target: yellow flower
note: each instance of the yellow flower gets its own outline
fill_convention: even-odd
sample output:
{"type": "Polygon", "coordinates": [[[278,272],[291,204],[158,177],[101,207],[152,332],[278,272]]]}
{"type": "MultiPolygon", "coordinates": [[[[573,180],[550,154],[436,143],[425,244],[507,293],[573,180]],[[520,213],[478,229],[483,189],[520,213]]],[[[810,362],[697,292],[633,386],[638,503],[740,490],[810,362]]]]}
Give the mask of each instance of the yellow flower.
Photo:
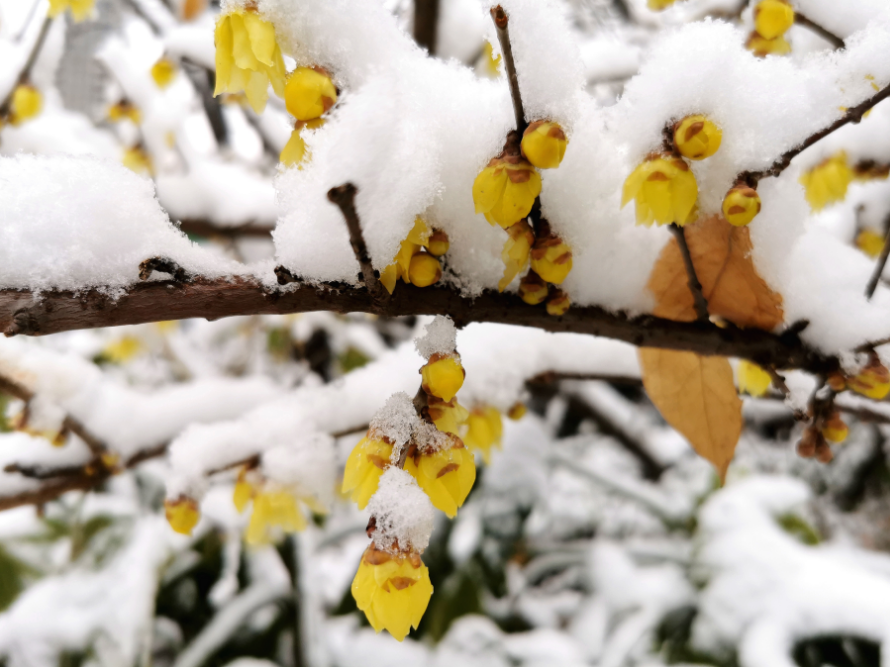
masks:
{"type": "Polygon", "coordinates": [[[178,69],[175,63],[168,58],[162,57],[151,67],[151,75],[156,84],[159,88],[163,89],[170,85],[177,73],[178,69]]]}
{"type": "Polygon", "coordinates": [[[410,261],[408,278],[411,284],[420,287],[427,287],[438,282],[442,275],[441,266],[437,258],[430,253],[420,252],[414,255],[410,261]]]}
{"type": "Polygon", "coordinates": [[[521,279],[519,289],[519,295],[524,302],[530,305],[537,305],[545,301],[549,293],[549,286],[537,273],[531,271],[521,279]]]}
{"type": "Polygon", "coordinates": [[[748,225],[761,210],[761,200],[756,190],[744,185],[737,185],[728,191],[723,201],[722,208],[724,217],[732,226],[741,227],[748,225]]]}
{"type": "Polygon", "coordinates": [[[756,364],[745,360],[740,360],[737,370],[739,391],[747,393],[752,396],[757,397],[761,397],[765,395],[769,389],[772,383],[772,379],[769,373],[756,364]]]}
{"type": "Polygon", "coordinates": [[[324,119],[316,119],[308,122],[298,121],[296,124],[288,141],[280,154],[279,160],[286,167],[298,166],[310,157],[307,153],[305,141],[302,136],[303,129],[316,130],[322,127],[325,123],[324,119]]]}
{"type": "Polygon", "coordinates": [[[51,19],[57,17],[67,9],[69,9],[75,22],[80,22],[92,16],[94,8],[95,0],[49,0],[50,8],[49,6],[48,15],[51,19]]]}
{"type": "Polygon", "coordinates": [[[124,166],[138,174],[146,174],[151,175],[153,171],[151,160],[141,146],[136,146],[125,149],[122,162],[124,166]]]}
{"type": "Polygon", "coordinates": [[[451,401],[462,386],[466,373],[462,366],[458,355],[448,355],[434,354],[421,369],[422,381],[422,386],[425,392],[445,401],[451,401]]]}
{"type": "Polygon", "coordinates": [[[791,47],[785,38],[781,36],[771,39],[766,39],[755,31],[750,34],[748,39],[745,44],[746,48],[753,52],[755,56],[761,57],[765,57],[769,55],[786,55],[791,52],[791,47]]]}
{"type": "Polygon", "coordinates": [[[429,236],[427,250],[434,256],[439,257],[447,253],[450,246],[449,237],[444,231],[436,230],[429,236]]]}
{"type": "Polygon", "coordinates": [[[537,239],[531,253],[531,268],[544,280],[553,284],[559,285],[566,279],[573,265],[571,248],[558,237],[551,234],[537,239]]]}
{"type": "Polygon", "coordinates": [[[885,241],[885,237],[870,229],[865,229],[858,234],[856,240],[856,246],[869,256],[875,259],[879,257],[883,249],[885,241]]]}
{"type": "Polygon", "coordinates": [[[285,89],[285,100],[287,109],[297,120],[306,121],[318,118],[330,109],[337,101],[337,92],[329,75],[323,70],[319,68],[299,67],[288,76],[285,89]]]}
{"type": "Polygon", "coordinates": [[[722,143],[722,132],[719,127],[706,117],[702,115],[692,115],[686,117],[674,126],[673,136],[675,145],[680,154],[689,159],[700,160],[710,157],[716,153],[722,143]]]}
{"type": "MultiPolygon", "coordinates": [[[[410,269],[412,260],[416,254],[420,252],[421,247],[427,247],[431,234],[430,230],[423,219],[418,216],[412,229],[408,234],[405,240],[401,242],[400,249],[394,258],[392,263],[381,272],[380,281],[391,295],[397,281],[400,277],[405,283],[410,283],[410,269]]],[[[426,268],[435,268],[431,264],[426,268]]]]}
{"type": "Polygon", "coordinates": [[[805,188],[806,198],[813,211],[820,211],[828,205],[842,200],[846,197],[847,189],[853,178],[853,173],[847,162],[846,152],[841,152],[824,161],[800,177],[800,182],[805,188]]]}
{"type": "Polygon", "coordinates": [[[532,246],[535,241],[534,233],[526,221],[522,220],[507,228],[508,237],[501,254],[501,258],[505,266],[504,274],[498,284],[498,288],[501,293],[528,264],[532,246]]]}
{"type": "Polygon", "coordinates": [[[350,493],[350,498],[357,503],[359,509],[364,509],[371,497],[376,492],[380,478],[385,468],[389,466],[392,452],[392,445],[383,440],[366,435],[355,447],[346,462],[342,487],[342,494],[350,493]]]}
{"type": "Polygon", "coordinates": [[[547,301],[546,308],[548,314],[556,317],[564,315],[569,310],[571,303],[569,296],[563,290],[555,289],[547,301]]]}
{"type": "Polygon", "coordinates": [[[657,11],[661,11],[669,7],[674,4],[677,0],[647,0],[647,6],[650,10],[657,11]]]}
{"type": "Polygon", "coordinates": [[[121,101],[109,107],[107,114],[109,119],[113,122],[119,122],[127,119],[136,124],[141,123],[141,114],[138,108],[126,101],[121,101]]]}
{"type": "Polygon", "coordinates": [[[508,156],[500,158],[493,158],[474,180],[473,195],[476,213],[483,213],[491,225],[498,224],[504,228],[508,228],[529,214],[541,190],[541,178],[529,161],[516,156],[508,156]]]}
{"type": "Polygon", "coordinates": [[[652,154],[626,178],[623,189],[622,207],[635,198],[636,203],[636,224],[651,226],[653,222],[660,225],[673,223],[682,226],[693,220],[697,195],[697,181],[688,166],[682,158],[668,154],[652,154]]]}
{"type": "Polygon", "coordinates": [[[500,448],[503,429],[503,425],[500,412],[495,408],[489,406],[473,409],[467,421],[468,430],[463,440],[466,446],[472,450],[481,452],[486,463],[490,464],[492,446],[500,448]]]}
{"type": "Polygon", "coordinates": [[[523,135],[521,146],[522,155],[534,166],[541,169],[557,168],[563,159],[568,142],[564,132],[559,124],[547,121],[535,121],[528,126],[523,135]]]}
{"type": "Polygon", "coordinates": [[[795,11],[788,3],[781,0],[761,0],[754,9],[755,30],[765,39],[773,39],[782,35],[793,25],[795,18],[795,11]]]}
{"type": "Polygon", "coordinates": [[[428,410],[430,418],[433,422],[438,430],[444,432],[453,434],[459,436],[461,428],[466,422],[470,413],[454,398],[447,402],[432,396],[428,396],[428,410]]]}
{"type": "Polygon", "coordinates": [[[289,532],[297,532],[303,530],[307,525],[306,519],[297,502],[297,496],[285,490],[258,491],[253,499],[253,509],[249,523],[245,532],[246,542],[251,545],[258,545],[267,544],[273,541],[278,531],[289,532]]]}
{"type": "Polygon", "coordinates": [[[428,570],[416,553],[392,555],[371,545],[364,554],[351,587],[352,594],[359,609],[363,611],[376,632],[386,629],[397,641],[402,641],[412,627],[417,628],[426,610],[433,591],[428,570]]]}
{"type": "Polygon", "coordinates": [[[28,84],[24,84],[16,87],[13,94],[11,102],[11,116],[10,120],[13,125],[19,125],[37,116],[41,112],[43,101],[41,92],[36,88],[28,84]]]}
{"type": "Polygon", "coordinates": [[[285,69],[282,54],[275,36],[275,30],[272,24],[262,19],[256,11],[251,9],[238,9],[222,15],[217,22],[215,32],[216,54],[216,86],[214,94],[244,92],[252,108],[258,113],[262,112],[268,98],[268,87],[270,83],[277,95],[284,96],[285,84],[285,69]]]}
{"type": "Polygon", "coordinates": [[[527,409],[525,404],[521,402],[516,402],[510,409],[506,415],[513,421],[517,421],[523,418],[527,412],[527,409]]]}
{"type": "Polygon", "coordinates": [[[885,398],[890,391],[890,372],[875,358],[869,365],[864,368],[853,378],[847,379],[847,387],[852,390],[871,399],[878,400],[885,398]]]}
{"type": "Polygon", "coordinates": [[[397,264],[393,263],[386,267],[380,272],[379,281],[385,288],[389,294],[392,294],[394,290],[399,277],[399,269],[397,264]]]}
{"type": "Polygon", "coordinates": [[[125,335],[106,346],[103,350],[103,356],[113,363],[120,364],[125,363],[144,351],[145,347],[139,339],[133,336],[127,336],[125,335]]]}
{"type": "Polygon", "coordinates": [[[200,513],[196,501],[185,496],[181,496],[174,500],[167,499],[164,503],[166,517],[172,529],[176,532],[187,535],[190,535],[193,529],[200,519],[200,513]]]}
{"type": "Polygon", "coordinates": [[[494,58],[492,45],[490,42],[486,41],[483,48],[483,69],[486,75],[490,78],[497,78],[500,74],[501,54],[494,58]]]}
{"type": "Polygon", "coordinates": [[[428,453],[415,449],[414,456],[407,457],[404,469],[417,479],[418,486],[425,491],[433,505],[445,513],[449,518],[453,518],[464,502],[475,482],[476,470],[473,456],[464,446],[460,439],[455,437],[453,446],[428,453]]]}
{"type": "Polygon", "coordinates": [[[822,435],[829,441],[838,444],[845,441],[849,433],[848,427],[837,412],[833,412],[822,427],[822,435]]]}

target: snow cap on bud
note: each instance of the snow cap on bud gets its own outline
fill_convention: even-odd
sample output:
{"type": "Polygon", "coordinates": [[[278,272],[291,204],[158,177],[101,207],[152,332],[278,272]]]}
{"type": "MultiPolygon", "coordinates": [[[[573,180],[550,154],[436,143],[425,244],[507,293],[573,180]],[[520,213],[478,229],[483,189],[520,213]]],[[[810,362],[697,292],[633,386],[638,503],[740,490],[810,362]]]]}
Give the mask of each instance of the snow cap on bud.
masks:
{"type": "Polygon", "coordinates": [[[326,71],[320,68],[299,67],[287,77],[284,95],[287,109],[297,120],[306,121],[318,118],[330,109],[337,101],[337,94],[335,86],[326,71]]]}
{"type": "Polygon", "coordinates": [[[801,175],[800,182],[805,188],[806,198],[813,211],[818,211],[833,203],[843,200],[846,196],[848,187],[853,179],[853,173],[848,163],[846,153],[842,151],[825,160],[815,167],[801,175]]]}
{"type": "Polygon", "coordinates": [[[436,230],[429,235],[427,250],[428,249],[429,253],[436,257],[440,257],[448,252],[450,244],[448,235],[444,231],[436,230]]]}
{"type": "Polygon", "coordinates": [[[786,55],[791,52],[791,46],[783,36],[781,36],[771,39],[767,39],[755,31],[750,34],[744,46],[749,50],[757,57],[765,57],[769,55],[786,55]]]}
{"type": "Polygon", "coordinates": [[[190,535],[200,518],[200,512],[197,503],[194,499],[185,496],[181,496],[174,500],[168,499],[164,500],[165,513],[167,520],[174,531],[181,534],[190,535]]]}
{"type": "Polygon", "coordinates": [[[684,118],[674,125],[673,134],[674,143],[680,154],[689,159],[700,160],[710,157],[716,153],[722,143],[722,132],[716,124],[703,115],[692,115],[684,118]]]}
{"type": "Polygon", "coordinates": [[[565,133],[559,124],[548,121],[535,121],[528,126],[523,135],[521,146],[522,155],[534,166],[541,169],[550,169],[557,168],[563,159],[568,142],[565,133]]]}
{"type": "Polygon", "coordinates": [[[623,186],[622,207],[634,199],[636,203],[636,221],[638,225],[652,226],[653,222],[661,225],[675,223],[682,226],[694,219],[698,192],[696,179],[686,163],[681,157],[667,153],[653,153],[629,175],[623,186]]]}
{"type": "Polygon", "coordinates": [[[849,434],[849,430],[847,425],[841,418],[839,413],[835,411],[830,416],[825,422],[822,428],[822,435],[830,442],[838,444],[844,442],[849,434]]]}
{"type": "Polygon", "coordinates": [[[421,287],[427,287],[438,282],[442,275],[441,266],[438,259],[431,254],[425,252],[421,252],[416,254],[411,258],[409,267],[408,276],[410,282],[416,286],[421,287]]]}
{"type": "Polygon", "coordinates": [[[499,292],[503,291],[524,268],[528,264],[532,246],[535,240],[534,232],[524,219],[507,228],[508,238],[505,243],[501,254],[501,258],[505,266],[503,277],[499,280],[498,286],[499,292]]]}
{"type": "Polygon", "coordinates": [[[548,314],[552,316],[557,317],[564,315],[569,309],[571,305],[570,299],[567,293],[559,289],[555,289],[551,294],[547,302],[546,309],[548,314]]]}
{"type": "Polygon", "coordinates": [[[428,363],[421,368],[422,386],[425,392],[447,402],[452,400],[462,386],[466,374],[460,362],[460,357],[456,354],[445,355],[441,354],[433,354],[429,359],[428,363]]]}
{"type": "Polygon", "coordinates": [[[549,293],[549,288],[546,282],[534,271],[531,271],[521,279],[519,289],[519,294],[523,301],[530,305],[537,305],[545,301],[549,293]]]}
{"type": "Polygon", "coordinates": [[[761,200],[757,191],[746,185],[736,185],[727,192],[722,205],[723,214],[725,219],[734,226],[739,227],[747,226],[761,210],[761,200]]]}
{"type": "Polygon", "coordinates": [[[36,88],[29,84],[22,84],[15,88],[11,101],[11,116],[10,120],[13,125],[19,125],[39,115],[42,109],[43,100],[41,92],[36,88]]]}
{"type": "Polygon", "coordinates": [[[530,162],[518,156],[509,155],[504,157],[493,158],[479,174],[473,183],[473,196],[476,213],[483,213],[490,224],[497,224],[504,228],[508,228],[528,215],[541,191],[542,183],[541,178],[530,162]]]}
{"type": "Polygon", "coordinates": [[[550,283],[558,285],[564,281],[571,270],[573,265],[571,248],[557,236],[551,234],[546,236],[542,236],[537,239],[531,253],[531,267],[542,279],[550,283]]]}
{"type": "Polygon", "coordinates": [[[173,61],[166,57],[162,57],[153,65],[150,71],[152,77],[157,86],[162,90],[171,84],[177,73],[177,66],[173,61]]]}
{"type": "Polygon", "coordinates": [[[773,39],[782,35],[793,25],[795,18],[795,12],[789,3],[782,0],[761,0],[754,9],[755,30],[765,39],[773,39]]]}

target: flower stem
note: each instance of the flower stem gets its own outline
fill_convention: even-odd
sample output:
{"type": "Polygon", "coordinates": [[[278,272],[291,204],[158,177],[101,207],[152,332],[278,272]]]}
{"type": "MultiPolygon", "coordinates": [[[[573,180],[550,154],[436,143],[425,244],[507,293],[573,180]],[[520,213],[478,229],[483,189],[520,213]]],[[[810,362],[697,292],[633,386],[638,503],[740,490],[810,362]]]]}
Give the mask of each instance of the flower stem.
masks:
{"type": "Polygon", "coordinates": [[[502,6],[498,5],[490,10],[497,32],[498,40],[503,54],[515,116],[516,128],[521,136],[527,125],[518,82],[518,78],[512,52],[512,47],[508,28],[509,18],[502,6]]]}
{"type": "Polygon", "coordinates": [[[672,222],[670,229],[677,241],[686,270],[688,280],[688,284],[694,300],[694,305],[697,317],[700,322],[709,322],[708,304],[703,294],[701,285],[699,281],[693,264],[683,228],[672,222]]]}

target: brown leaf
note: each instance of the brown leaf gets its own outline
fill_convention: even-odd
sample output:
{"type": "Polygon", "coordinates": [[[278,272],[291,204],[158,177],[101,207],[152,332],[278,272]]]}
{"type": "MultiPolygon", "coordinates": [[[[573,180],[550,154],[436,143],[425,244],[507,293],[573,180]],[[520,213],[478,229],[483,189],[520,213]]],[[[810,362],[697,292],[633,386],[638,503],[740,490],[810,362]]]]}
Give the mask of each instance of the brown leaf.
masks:
{"type": "MultiPolygon", "coordinates": [[[[752,246],[748,229],[733,227],[720,215],[705,218],[685,227],[687,241],[697,276],[703,287],[703,293],[708,302],[710,314],[720,316],[739,326],[773,330],[783,322],[782,297],[771,289],[756,271],[751,256],[752,246]]],[[[696,317],[693,298],[688,286],[686,271],[676,240],[672,239],[662,252],[651,273],[648,285],[656,300],[654,315],[678,321],[694,321],[696,317]]]]}
{"type": "Polygon", "coordinates": [[[639,355],[644,386],[650,398],[670,425],[687,438],[697,453],[714,464],[718,471],[721,481],[725,479],[726,472],[742,430],[741,402],[738,397],[729,361],[721,357],[703,357],[690,352],[645,348],[640,348],[639,355]]]}

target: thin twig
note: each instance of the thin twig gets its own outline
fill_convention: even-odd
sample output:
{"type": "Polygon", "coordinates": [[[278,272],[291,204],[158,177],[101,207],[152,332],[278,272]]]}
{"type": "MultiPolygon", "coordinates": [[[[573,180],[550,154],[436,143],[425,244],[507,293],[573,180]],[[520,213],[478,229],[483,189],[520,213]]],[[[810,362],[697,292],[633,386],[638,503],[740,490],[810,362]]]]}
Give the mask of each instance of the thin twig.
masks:
{"type": "Polygon", "coordinates": [[[846,46],[844,40],[799,12],[795,10],[794,22],[812,31],[830,43],[836,49],[842,49],[846,46]]]}
{"type": "Polygon", "coordinates": [[[274,227],[250,222],[235,226],[219,226],[206,219],[186,219],[179,222],[179,229],[187,234],[206,237],[222,237],[233,239],[248,237],[270,239],[274,227]]]}
{"type": "Polygon", "coordinates": [[[694,300],[694,305],[698,320],[701,322],[709,322],[708,304],[703,294],[701,284],[697,277],[694,265],[692,261],[685,235],[684,229],[678,225],[673,223],[669,226],[677,241],[680,252],[683,258],[688,280],[688,284],[694,300]]]}
{"type": "Polygon", "coordinates": [[[358,216],[355,207],[355,196],[358,190],[353,184],[348,183],[331,189],[328,193],[328,199],[339,207],[345,219],[349,232],[350,242],[362,273],[362,278],[373,299],[379,301],[384,300],[386,293],[373,268],[358,216]]]}
{"type": "Polygon", "coordinates": [[[415,0],[414,5],[414,16],[413,33],[415,41],[431,55],[435,55],[436,47],[437,30],[440,10],[440,0],[415,0]]]}
{"type": "Polygon", "coordinates": [[[5,117],[9,112],[13,96],[17,87],[28,81],[32,70],[44,45],[53,20],[47,16],[44,20],[39,34],[19,75],[1,103],[0,104],[0,118],[5,117]]]}
{"type": "Polygon", "coordinates": [[[755,187],[762,178],[778,176],[788,167],[793,159],[806,149],[835,131],[850,123],[856,123],[860,122],[865,113],[882,101],[890,96],[890,84],[880,90],[874,95],[858,105],[847,110],[843,116],[830,125],[804,139],[800,144],[784,153],[768,168],[760,171],[750,172],[743,172],[738,176],[738,180],[744,181],[748,186],[755,187]]]}
{"type": "Polygon", "coordinates": [[[527,124],[519,87],[508,27],[509,18],[502,6],[498,5],[491,8],[490,12],[496,28],[499,43],[503,54],[506,71],[510,88],[511,97],[514,109],[516,128],[520,135],[525,131],[527,124]]]}
{"type": "Polygon", "coordinates": [[[890,230],[888,230],[881,253],[878,259],[873,272],[866,287],[865,294],[866,298],[870,300],[874,294],[878,283],[884,271],[890,252],[890,230]]]}

